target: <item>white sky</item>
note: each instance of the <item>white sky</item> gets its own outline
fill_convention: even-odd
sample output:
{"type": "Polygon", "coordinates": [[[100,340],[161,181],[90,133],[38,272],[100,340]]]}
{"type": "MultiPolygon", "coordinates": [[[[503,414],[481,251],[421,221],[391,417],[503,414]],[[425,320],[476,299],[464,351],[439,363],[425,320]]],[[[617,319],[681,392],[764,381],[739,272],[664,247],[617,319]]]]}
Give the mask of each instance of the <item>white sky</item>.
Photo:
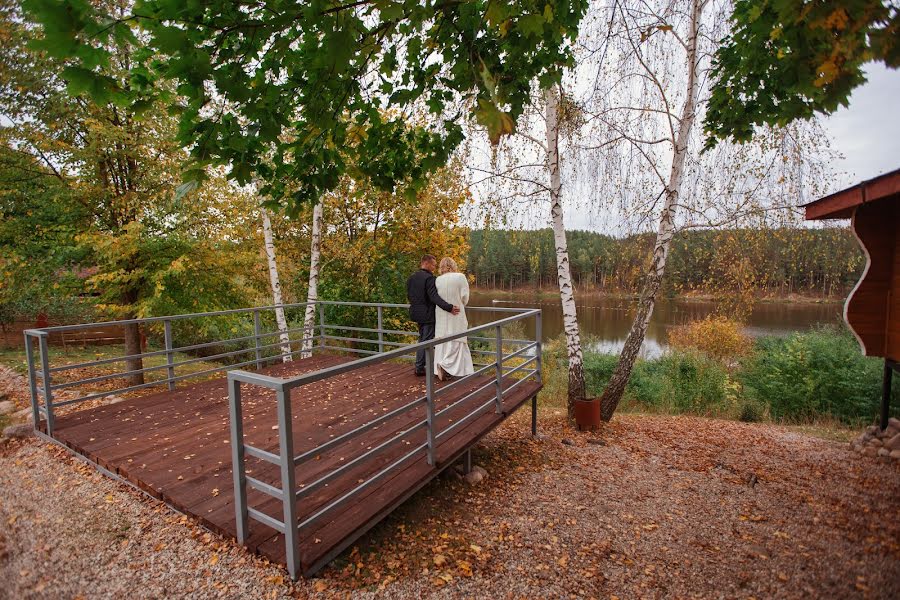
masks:
{"type": "Polygon", "coordinates": [[[900,105],[900,71],[887,69],[881,64],[869,66],[866,70],[869,81],[854,91],[850,99],[850,106],[839,110],[822,121],[833,140],[833,148],[845,157],[834,166],[841,189],[900,167],[900,115],[897,110],[900,105]]]}

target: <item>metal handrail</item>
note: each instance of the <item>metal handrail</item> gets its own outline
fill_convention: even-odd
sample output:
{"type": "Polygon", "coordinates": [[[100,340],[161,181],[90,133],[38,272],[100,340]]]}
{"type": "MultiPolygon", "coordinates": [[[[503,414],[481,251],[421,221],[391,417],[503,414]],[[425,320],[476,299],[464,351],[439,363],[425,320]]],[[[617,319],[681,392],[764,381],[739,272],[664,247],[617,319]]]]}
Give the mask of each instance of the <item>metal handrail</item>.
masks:
{"type": "MultiPolygon", "coordinates": [[[[293,376],[277,377],[236,369],[228,372],[228,383],[231,423],[237,542],[244,543],[248,536],[250,518],[271,526],[273,517],[257,518],[259,512],[247,505],[247,486],[282,500],[285,520],[277,522],[276,530],[285,533],[286,562],[292,577],[296,577],[299,567],[299,529],[311,525],[424,450],[428,464],[436,466],[435,449],[437,441],[492,407],[499,413],[502,409],[503,395],[534,377],[540,382],[541,350],[541,309],[470,307],[510,315],[456,334],[423,342],[404,344],[385,341],[381,311],[384,307],[405,309],[406,305],[321,301],[318,349],[335,349],[364,355],[352,361],[293,376]],[[426,355],[425,395],[394,409],[298,455],[292,453],[291,413],[290,396],[293,390],[312,383],[392,360],[405,358],[423,349],[426,355]],[[422,427],[426,429],[426,441],[299,522],[293,500],[304,498],[349,470],[372,459],[422,427]],[[308,483],[297,487],[294,468],[312,458],[348,442],[364,432],[384,424],[424,403],[426,408],[426,418],[391,433],[390,437],[308,483]],[[274,390],[278,399],[278,455],[247,444],[243,438],[241,384],[251,384],[274,390]],[[438,345],[464,338],[488,341],[495,343],[494,360],[473,373],[436,390],[434,386],[433,367],[434,348],[438,345]],[[379,329],[325,324],[321,307],[328,304],[379,308],[379,329]],[[244,462],[245,453],[251,456],[264,456],[268,461],[281,466],[282,488],[250,485],[244,462]],[[495,374],[491,379],[438,411],[434,409],[434,398],[448,390],[481,377],[492,368],[495,374]],[[489,399],[437,432],[436,420],[495,386],[497,390],[489,399]],[[535,340],[502,339],[503,326],[529,318],[535,318],[535,340]],[[377,339],[330,335],[325,331],[342,329],[351,332],[376,333],[377,339]],[[380,351],[329,345],[328,340],[377,345],[380,351]],[[536,353],[519,365],[504,366],[504,362],[521,356],[534,349],[536,353]],[[471,334],[491,330],[495,332],[493,337],[476,337],[471,334]],[[521,347],[504,354],[503,343],[521,347]],[[509,376],[521,372],[522,379],[514,380],[509,376]],[[399,346],[385,352],[385,346],[399,346]],[[535,362],[534,369],[524,370],[535,362]]],[[[413,332],[390,332],[416,336],[413,332]]]]}

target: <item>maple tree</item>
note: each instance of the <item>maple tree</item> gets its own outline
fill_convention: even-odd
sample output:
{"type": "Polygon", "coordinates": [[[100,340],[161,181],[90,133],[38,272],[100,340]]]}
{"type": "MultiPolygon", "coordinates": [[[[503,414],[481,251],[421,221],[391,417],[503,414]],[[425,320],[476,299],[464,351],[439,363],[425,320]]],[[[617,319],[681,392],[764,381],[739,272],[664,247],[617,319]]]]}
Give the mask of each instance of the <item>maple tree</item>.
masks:
{"type": "Polygon", "coordinates": [[[43,27],[42,50],[67,63],[63,76],[73,94],[89,93],[94,99],[141,113],[153,105],[155,95],[179,113],[178,141],[192,152],[193,167],[185,172],[187,189],[203,178],[209,165],[226,163],[235,182],[248,183],[255,174],[266,183],[262,191],[277,201],[289,190],[294,209],[337,187],[351,164],[357,177],[380,189],[392,190],[404,181],[411,197],[426,184],[427,175],[446,163],[463,136],[461,121],[474,116],[494,141],[511,132],[536,79],[546,85],[558,77],[559,68],[571,62],[569,43],[576,35],[587,0],[516,0],[504,3],[481,0],[363,0],[352,2],[334,0],[240,3],[223,0],[201,3],[141,0],[113,15],[88,0],[26,0],[23,5],[43,27]],[[109,47],[113,41],[142,45],[123,80],[104,71],[116,57],[109,47]],[[403,111],[418,109],[430,115],[428,128],[408,129],[403,111]],[[176,88],[166,91],[165,81],[173,81],[176,88]],[[398,109],[397,113],[384,113],[385,106],[398,109]]]}
{"type": "Polygon", "coordinates": [[[801,0],[737,0],[731,16],[732,29],[716,52],[713,73],[714,80],[705,121],[707,148],[715,146],[720,139],[749,140],[759,125],[784,125],[794,120],[810,118],[815,113],[832,113],[840,106],[847,106],[852,90],[866,81],[862,68],[869,62],[880,61],[890,68],[900,68],[900,8],[897,4],[880,0],[828,0],[813,2],[801,0]]]}
{"type": "MultiPolygon", "coordinates": [[[[82,268],[81,287],[68,291],[94,294],[99,309],[111,317],[127,318],[226,305],[244,294],[236,274],[245,261],[234,244],[226,243],[224,232],[231,220],[221,218],[236,206],[246,207],[247,199],[228,187],[220,173],[214,173],[205,187],[181,202],[173,200],[178,170],[186,155],[174,141],[178,121],[158,102],[144,113],[84,94],[73,97],[67,94],[61,61],[32,47],[34,29],[21,15],[15,3],[3,2],[0,14],[5,39],[3,68],[0,72],[0,110],[9,124],[2,129],[4,156],[12,157],[7,165],[12,178],[27,178],[50,190],[51,198],[10,195],[20,203],[8,207],[20,217],[19,224],[46,214],[65,235],[31,256],[35,264],[43,264],[36,286],[51,285],[55,278],[47,270],[82,268]],[[79,254],[61,264],[45,259],[62,251],[79,254]]],[[[114,40],[103,75],[127,86],[131,76],[128,70],[138,49],[126,41],[114,40]]],[[[126,355],[141,354],[141,333],[136,325],[125,325],[126,355]]],[[[143,383],[140,358],[127,360],[131,383],[143,383]]],[[[115,2],[102,4],[115,15],[115,2]]]]}

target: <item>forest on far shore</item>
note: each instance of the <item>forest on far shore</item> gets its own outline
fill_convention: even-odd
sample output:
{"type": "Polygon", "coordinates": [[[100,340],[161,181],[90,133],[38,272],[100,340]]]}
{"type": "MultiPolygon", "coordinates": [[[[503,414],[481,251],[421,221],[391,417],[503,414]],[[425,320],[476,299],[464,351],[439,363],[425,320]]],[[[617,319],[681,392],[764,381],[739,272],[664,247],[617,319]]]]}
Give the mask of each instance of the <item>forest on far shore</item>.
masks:
{"type": "MultiPolygon", "coordinates": [[[[848,227],[833,227],[816,229],[800,228],[762,229],[688,230],[677,233],[672,243],[663,291],[668,296],[696,293],[778,296],[800,295],[818,297],[842,297],[852,288],[865,264],[864,256],[848,227]]],[[[474,230],[470,232],[467,270],[474,278],[475,285],[484,288],[513,289],[523,287],[552,287],[557,285],[556,256],[552,229],[537,230],[474,230]]],[[[593,289],[611,293],[639,293],[643,282],[656,235],[647,232],[619,238],[594,232],[566,231],[573,281],[582,290],[593,289]]]]}

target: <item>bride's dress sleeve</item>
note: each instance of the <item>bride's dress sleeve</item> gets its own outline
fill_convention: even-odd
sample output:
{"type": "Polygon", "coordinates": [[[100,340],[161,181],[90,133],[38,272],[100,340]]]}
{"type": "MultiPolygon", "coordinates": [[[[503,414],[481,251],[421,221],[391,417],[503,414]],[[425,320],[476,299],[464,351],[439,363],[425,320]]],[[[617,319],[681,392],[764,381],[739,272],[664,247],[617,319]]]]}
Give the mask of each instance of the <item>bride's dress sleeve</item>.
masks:
{"type": "Polygon", "coordinates": [[[468,305],[469,299],[469,287],[468,282],[465,275],[461,273],[461,289],[460,293],[461,299],[463,305],[468,305]]]}

